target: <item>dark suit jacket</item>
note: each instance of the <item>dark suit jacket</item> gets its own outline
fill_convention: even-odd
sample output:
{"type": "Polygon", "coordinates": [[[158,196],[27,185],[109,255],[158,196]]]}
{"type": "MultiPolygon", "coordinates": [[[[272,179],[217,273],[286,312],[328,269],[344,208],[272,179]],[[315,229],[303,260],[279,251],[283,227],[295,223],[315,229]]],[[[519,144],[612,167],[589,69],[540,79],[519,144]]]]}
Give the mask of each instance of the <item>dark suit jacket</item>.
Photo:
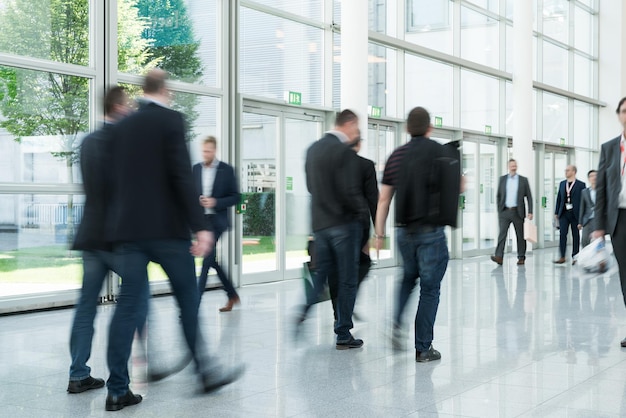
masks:
{"type": "MultiPolygon", "coordinates": [[[[532,196],[528,180],[527,178],[518,174],[519,178],[518,190],[516,202],[517,212],[521,218],[526,218],[526,207],[524,199],[525,197],[528,205],[528,213],[533,213],[533,203],[532,196]]],[[[503,212],[505,210],[506,194],[506,185],[508,174],[500,177],[496,198],[499,212],[503,212]]]]}
{"type": "MultiPolygon", "coordinates": [[[[376,212],[379,193],[375,167],[375,163],[372,161],[357,154],[359,161],[360,173],[362,184],[362,192],[367,202],[369,213],[372,221],[375,225],[376,212]]],[[[369,228],[369,220],[366,220],[367,224],[369,228]]]]}
{"type": "MultiPolygon", "coordinates": [[[[580,205],[581,195],[582,191],[586,188],[585,183],[579,180],[575,180],[575,182],[570,192],[571,196],[571,202],[573,205],[573,213],[578,223],[578,216],[580,212],[580,205]]],[[[564,180],[560,183],[555,206],[555,213],[559,218],[566,211],[565,207],[567,198],[566,193],[566,188],[567,180],[564,180]]]]}
{"type": "MultiPolygon", "coordinates": [[[[240,195],[233,167],[221,161],[218,164],[211,196],[216,199],[216,206],[213,208],[215,212],[212,228],[215,228],[215,232],[221,233],[230,228],[231,224],[230,222],[228,208],[237,204],[240,200],[240,195]]],[[[202,173],[202,162],[193,166],[193,173],[196,193],[198,197],[203,194],[202,173]]]]}
{"type": "Polygon", "coordinates": [[[620,147],[621,135],[603,144],[602,144],[597,176],[596,191],[595,221],[596,223],[595,227],[599,230],[604,230],[609,234],[613,235],[616,227],[619,210],[619,195],[622,186],[621,181],[621,152],[620,147]]]}
{"type": "MultiPolygon", "coordinates": [[[[587,188],[583,190],[581,195],[580,210],[578,218],[579,222],[582,226],[586,226],[589,223],[592,213],[594,213],[594,203],[591,197],[591,188],[587,188]]],[[[596,196],[597,199],[597,193],[596,196]]]]}
{"type": "Polygon", "coordinates": [[[83,139],[80,149],[80,167],[82,175],[85,200],[83,216],[75,237],[72,249],[77,250],[110,250],[111,248],[104,238],[106,209],[108,202],[107,190],[110,185],[110,167],[111,161],[110,154],[112,125],[107,123],[100,129],[90,134],[83,139]]]}
{"type": "Polygon", "coordinates": [[[182,115],[178,112],[151,102],[142,104],[138,111],[115,125],[113,129],[112,141],[113,159],[114,163],[111,169],[114,174],[113,183],[113,204],[107,216],[107,239],[112,242],[164,239],[190,239],[191,232],[206,230],[202,208],[199,204],[192,174],[190,157],[185,139],[185,126],[182,115]]]}
{"type": "Polygon", "coordinates": [[[312,196],[311,204],[312,224],[313,231],[346,224],[355,221],[362,222],[368,218],[367,207],[361,188],[361,184],[359,176],[359,160],[357,154],[333,134],[328,133],[308,148],[306,156],[305,168],[307,187],[312,196]]]}

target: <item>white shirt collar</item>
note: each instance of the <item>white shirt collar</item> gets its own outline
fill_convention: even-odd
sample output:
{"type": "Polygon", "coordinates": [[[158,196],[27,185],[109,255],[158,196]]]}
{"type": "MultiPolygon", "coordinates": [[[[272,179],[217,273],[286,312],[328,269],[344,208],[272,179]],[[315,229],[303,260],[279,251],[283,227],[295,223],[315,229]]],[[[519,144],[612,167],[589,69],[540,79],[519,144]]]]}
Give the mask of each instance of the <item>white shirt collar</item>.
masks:
{"type": "Polygon", "coordinates": [[[331,134],[337,137],[342,143],[346,144],[350,141],[347,135],[346,136],[343,132],[336,130],[329,130],[327,133],[331,134]]]}
{"type": "Polygon", "coordinates": [[[211,164],[207,167],[205,163],[203,161],[202,163],[202,167],[205,168],[217,168],[217,167],[219,164],[219,160],[216,158],[214,158],[211,164]]]}

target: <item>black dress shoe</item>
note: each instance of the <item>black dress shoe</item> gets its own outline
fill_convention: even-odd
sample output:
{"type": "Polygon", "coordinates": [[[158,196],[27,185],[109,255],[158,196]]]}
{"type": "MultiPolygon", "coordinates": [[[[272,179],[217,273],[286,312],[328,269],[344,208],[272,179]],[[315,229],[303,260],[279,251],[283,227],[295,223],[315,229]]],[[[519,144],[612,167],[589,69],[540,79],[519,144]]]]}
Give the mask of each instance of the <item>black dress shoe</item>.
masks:
{"type": "Polygon", "coordinates": [[[90,376],[86,378],[78,381],[69,381],[67,392],[73,394],[80,393],[84,392],[88,390],[102,388],[105,383],[103,379],[98,378],[94,378],[90,376]]]}
{"type": "Polygon", "coordinates": [[[204,393],[209,393],[214,391],[239,379],[243,374],[245,370],[245,366],[240,365],[227,370],[220,370],[219,372],[215,372],[207,373],[202,376],[202,383],[203,387],[202,389],[204,393]]]}
{"type": "Polygon", "coordinates": [[[108,395],[106,399],[106,403],[105,407],[106,411],[117,411],[123,409],[124,407],[134,405],[140,403],[142,400],[142,396],[133,394],[129,389],[126,394],[116,397],[108,395]]]}
{"type": "Polygon", "coordinates": [[[621,342],[621,344],[620,342],[621,347],[626,348],[626,338],[624,338],[621,342]]]}
{"type": "Polygon", "coordinates": [[[441,359],[441,353],[434,349],[432,345],[431,345],[429,349],[426,351],[416,351],[416,362],[427,362],[441,359]]]}
{"type": "Polygon", "coordinates": [[[339,350],[344,350],[354,348],[358,348],[362,347],[364,343],[363,340],[359,339],[355,339],[355,338],[351,336],[350,340],[339,342],[341,341],[337,341],[336,345],[336,349],[339,350]]]}

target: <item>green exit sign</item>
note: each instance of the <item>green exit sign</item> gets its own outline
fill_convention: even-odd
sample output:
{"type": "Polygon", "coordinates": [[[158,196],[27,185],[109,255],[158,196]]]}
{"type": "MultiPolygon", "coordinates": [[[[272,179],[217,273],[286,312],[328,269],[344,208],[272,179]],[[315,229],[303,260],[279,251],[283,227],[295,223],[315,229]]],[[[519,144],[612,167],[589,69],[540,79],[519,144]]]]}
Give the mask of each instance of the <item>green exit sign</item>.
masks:
{"type": "Polygon", "coordinates": [[[302,93],[298,92],[289,91],[285,93],[285,102],[286,100],[288,104],[294,105],[298,105],[298,106],[302,105],[302,93]]]}
{"type": "Polygon", "coordinates": [[[485,134],[489,134],[488,135],[492,134],[492,126],[490,125],[485,125],[485,134]]]}
{"type": "Polygon", "coordinates": [[[380,118],[382,115],[382,107],[374,106],[369,106],[369,113],[371,117],[376,118],[380,118]]]}
{"type": "Polygon", "coordinates": [[[560,138],[560,144],[561,146],[565,146],[566,145],[566,141],[565,138],[560,138]]]}
{"type": "Polygon", "coordinates": [[[443,118],[438,116],[435,116],[434,119],[434,125],[439,128],[443,126],[443,118]]]}

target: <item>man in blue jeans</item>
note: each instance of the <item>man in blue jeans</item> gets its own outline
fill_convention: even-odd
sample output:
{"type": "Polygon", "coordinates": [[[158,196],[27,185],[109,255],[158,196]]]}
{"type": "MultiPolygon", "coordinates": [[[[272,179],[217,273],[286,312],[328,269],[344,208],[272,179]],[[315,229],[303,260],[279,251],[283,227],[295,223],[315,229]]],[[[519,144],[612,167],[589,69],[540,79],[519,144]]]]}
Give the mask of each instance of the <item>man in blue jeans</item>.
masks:
{"type": "MultiPolygon", "coordinates": [[[[323,282],[332,275],[336,278],[336,287],[337,291],[335,331],[336,336],[336,349],[341,350],[362,347],[363,340],[354,338],[350,331],[353,327],[352,318],[358,283],[358,267],[362,226],[361,221],[367,219],[367,205],[361,189],[359,161],[357,155],[348,146],[359,136],[358,117],[354,112],[346,109],[338,114],[335,123],[335,128],[327,133],[307,149],[305,167],[307,187],[312,196],[311,209],[312,227],[315,239],[316,268],[314,282],[315,292],[320,293],[323,282]]],[[[308,300],[300,319],[304,319],[309,308],[317,300],[308,300]]]]}
{"type": "Polygon", "coordinates": [[[403,258],[403,274],[394,315],[393,336],[392,341],[394,348],[399,348],[402,344],[401,338],[403,313],[409,298],[419,279],[420,289],[420,297],[415,322],[415,346],[417,362],[426,362],[441,359],[441,354],[433,348],[434,325],[440,298],[440,286],[446,270],[449,258],[443,225],[432,222],[429,203],[430,182],[433,160],[443,154],[443,146],[428,138],[432,129],[428,112],[424,108],[418,107],[410,111],[407,121],[407,130],[411,137],[411,141],[395,150],[389,158],[385,167],[377,211],[375,230],[376,247],[379,251],[384,244],[385,224],[389,211],[390,203],[396,190],[413,197],[402,196],[402,202],[408,204],[408,208],[403,205],[403,216],[400,220],[400,211],[396,211],[397,237],[398,246],[403,258]],[[407,176],[404,171],[407,166],[413,166],[412,176],[407,176]],[[412,216],[405,217],[405,212],[412,216]]]}
{"type": "MultiPolygon", "coordinates": [[[[116,271],[113,254],[110,247],[103,239],[107,196],[106,190],[110,165],[110,157],[111,133],[113,125],[128,114],[130,110],[127,94],[122,87],[114,86],[107,91],[104,98],[105,117],[103,126],[83,139],[80,150],[80,164],[85,194],[84,214],[71,249],[83,251],[83,281],[80,298],[77,305],[72,327],[70,341],[71,362],[68,389],[68,393],[81,393],[88,390],[104,387],[104,380],[90,376],[91,369],[86,364],[90,357],[94,330],[93,324],[97,309],[98,299],[105,277],[110,270],[116,271]]],[[[139,328],[145,321],[145,316],[138,320],[139,328]]]]}

